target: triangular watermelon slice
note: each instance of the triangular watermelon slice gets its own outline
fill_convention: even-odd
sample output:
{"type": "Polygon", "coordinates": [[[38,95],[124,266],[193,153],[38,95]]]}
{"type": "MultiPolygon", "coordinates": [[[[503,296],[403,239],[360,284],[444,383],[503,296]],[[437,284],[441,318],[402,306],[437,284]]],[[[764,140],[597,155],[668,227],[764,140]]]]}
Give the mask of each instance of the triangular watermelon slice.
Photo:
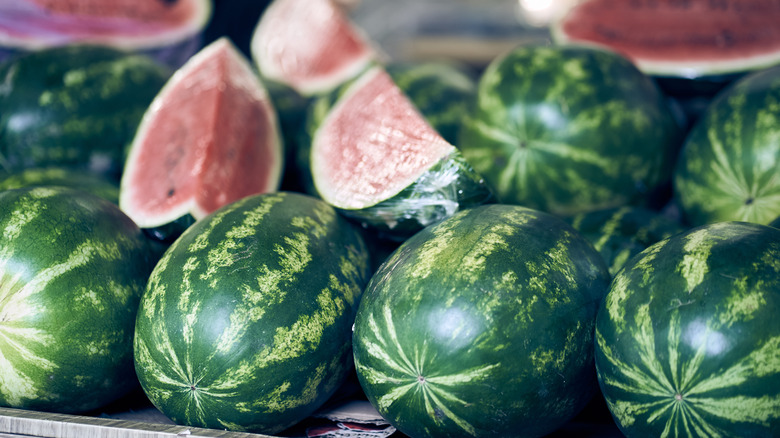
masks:
{"type": "Polygon", "coordinates": [[[310,165],[315,189],[322,199],[363,224],[378,229],[391,237],[406,238],[422,228],[452,215],[460,209],[492,201],[492,195],[481,177],[465,162],[457,148],[445,140],[426,120],[383,67],[375,66],[347,85],[320,124],[316,127],[311,144],[310,165]]]}
{"type": "Polygon", "coordinates": [[[226,204],[252,194],[274,191],[279,188],[282,166],[282,150],[277,117],[264,86],[248,61],[228,39],[221,38],[202,49],[175,73],[154,100],[144,116],[132,144],[120,185],[120,207],[142,228],[160,227],[188,215],[198,219],[226,204]]]}
{"type": "Polygon", "coordinates": [[[354,77],[366,68],[378,56],[370,40],[351,20],[344,10],[332,0],[274,0],[263,13],[252,36],[251,45],[252,56],[263,77],[287,85],[303,95],[310,95],[328,91],[354,77]]]}

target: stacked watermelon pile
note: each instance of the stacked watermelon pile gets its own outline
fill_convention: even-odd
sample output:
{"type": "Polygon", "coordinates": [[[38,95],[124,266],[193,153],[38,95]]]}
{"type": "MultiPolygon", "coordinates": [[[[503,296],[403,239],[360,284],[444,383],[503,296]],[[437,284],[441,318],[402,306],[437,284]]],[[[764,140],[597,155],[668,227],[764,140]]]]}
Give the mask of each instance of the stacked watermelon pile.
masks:
{"type": "MultiPolygon", "coordinates": [[[[641,44],[619,44],[621,28],[611,29],[613,37],[591,42],[606,1],[582,1],[553,26],[554,45],[516,47],[481,67],[445,61],[405,62],[388,58],[335,0],[273,0],[253,18],[251,37],[237,43],[222,35],[202,40],[213,5],[206,0],[152,2],[148,10],[120,2],[105,10],[84,0],[68,7],[41,0],[26,0],[0,8],[0,44],[9,56],[0,67],[0,405],[41,411],[89,412],[138,390],[171,421],[188,426],[287,435],[335,396],[363,399],[403,436],[541,436],[572,431],[592,408],[602,409],[608,434],[632,436],[778,436],[780,430],[780,189],[780,64],[773,51],[711,64],[696,55],[661,58],[641,44]],[[705,82],[721,81],[719,89],[706,95],[706,107],[694,115],[667,84],[694,71],[705,82]],[[46,39],[49,25],[68,38],[46,39]],[[348,394],[341,392],[351,380],[359,385],[348,394]]],[[[702,13],[704,2],[652,2],[664,14],[702,13]]],[[[738,13],[778,17],[780,7],[759,3],[738,13]]],[[[632,2],[624,13],[644,13],[643,2],[632,2]]]]}

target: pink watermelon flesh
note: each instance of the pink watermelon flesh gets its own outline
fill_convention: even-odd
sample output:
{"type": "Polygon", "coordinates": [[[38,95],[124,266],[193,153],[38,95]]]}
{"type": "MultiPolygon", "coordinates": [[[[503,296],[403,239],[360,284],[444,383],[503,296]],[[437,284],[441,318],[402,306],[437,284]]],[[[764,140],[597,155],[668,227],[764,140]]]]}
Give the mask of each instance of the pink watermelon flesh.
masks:
{"type": "Polygon", "coordinates": [[[368,41],[354,25],[344,11],[330,0],[275,0],[269,6],[260,19],[252,38],[251,48],[254,60],[263,76],[290,86],[302,94],[307,95],[328,90],[353,77],[365,68],[374,57],[374,53],[368,41]]]}
{"type": "Polygon", "coordinates": [[[248,195],[278,190],[281,173],[282,157],[275,112],[268,99],[267,92],[247,61],[229,41],[223,38],[207,46],[194,56],[176,73],[160,92],[145,115],[133,142],[121,183],[120,207],[142,227],[150,228],[164,225],[188,214],[198,219],[229,203],[248,195]]]}
{"type": "Polygon", "coordinates": [[[313,179],[317,190],[324,200],[337,207],[345,209],[358,209],[368,207],[390,198],[410,185],[435,164],[452,152],[455,148],[442,138],[427,122],[382,67],[374,67],[359,78],[333,108],[317,130],[312,144],[311,161],[313,179]]]}
{"type": "Polygon", "coordinates": [[[0,45],[30,49],[76,42],[104,43],[122,47],[135,48],[146,46],[170,44],[180,41],[202,30],[210,15],[210,4],[203,0],[178,0],[174,1],[158,0],[77,0],[1,0],[0,5],[0,45]]]}
{"type": "Polygon", "coordinates": [[[641,69],[650,74],[691,77],[713,74],[739,72],[780,62],[780,2],[763,0],[742,1],[726,0],[689,0],[685,1],[671,0],[638,1],[616,0],[586,0],[571,9],[553,28],[553,34],[558,42],[592,43],[609,47],[633,60],[641,69]]]}

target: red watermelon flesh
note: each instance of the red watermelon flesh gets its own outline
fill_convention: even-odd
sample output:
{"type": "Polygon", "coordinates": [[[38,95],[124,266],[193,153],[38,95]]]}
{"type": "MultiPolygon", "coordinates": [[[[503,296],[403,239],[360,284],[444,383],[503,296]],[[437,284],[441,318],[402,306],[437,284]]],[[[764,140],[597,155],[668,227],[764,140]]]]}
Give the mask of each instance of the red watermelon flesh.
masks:
{"type": "Polygon", "coordinates": [[[168,44],[187,38],[200,31],[205,25],[211,13],[210,1],[200,0],[79,0],[75,1],[57,0],[0,0],[0,46],[30,49],[76,42],[95,42],[133,49],[168,44]]]}
{"type": "Polygon", "coordinates": [[[198,219],[226,204],[249,195],[277,190],[280,182],[282,163],[282,154],[276,116],[265,89],[249,63],[228,39],[222,38],[205,47],[178,70],[160,92],[145,114],[134,139],[122,178],[120,192],[120,206],[140,227],[151,228],[164,225],[188,214],[198,219]]]}
{"type": "Polygon", "coordinates": [[[591,43],[606,46],[623,54],[634,61],[642,70],[649,74],[688,77],[740,72],[780,62],[780,2],[773,0],[656,0],[648,1],[606,0],[586,0],[573,7],[553,27],[553,34],[557,42],[591,43]]]}
{"type": "Polygon", "coordinates": [[[330,89],[359,74],[374,58],[375,54],[369,41],[342,9],[331,0],[275,0],[268,7],[261,17],[252,37],[251,50],[254,60],[263,76],[287,85],[305,96],[330,89]]]}
{"type": "Polygon", "coordinates": [[[353,83],[332,109],[315,133],[312,144],[311,159],[312,174],[317,191],[323,199],[336,207],[346,209],[359,209],[368,207],[390,198],[410,185],[435,164],[453,152],[455,148],[440,136],[427,122],[383,68],[375,67],[365,73],[353,83]]]}

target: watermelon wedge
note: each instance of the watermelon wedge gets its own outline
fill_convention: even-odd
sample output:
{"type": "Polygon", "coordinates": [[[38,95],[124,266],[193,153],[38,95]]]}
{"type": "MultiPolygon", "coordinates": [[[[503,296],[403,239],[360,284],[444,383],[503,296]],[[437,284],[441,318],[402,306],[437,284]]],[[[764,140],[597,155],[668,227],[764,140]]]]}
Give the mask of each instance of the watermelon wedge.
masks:
{"type": "Polygon", "coordinates": [[[643,72],[656,76],[668,76],[689,78],[749,71],[780,63],[780,2],[760,0],[684,0],[625,1],[621,0],[585,0],[570,9],[551,28],[553,39],[559,43],[586,43],[606,46],[623,54],[636,63],[643,72]]]}
{"type": "Polygon", "coordinates": [[[490,201],[493,196],[481,177],[468,165],[454,146],[446,141],[426,120],[383,67],[377,66],[368,70],[346,87],[314,131],[311,142],[310,166],[314,188],[321,198],[347,215],[360,221],[363,225],[377,228],[391,236],[404,238],[426,226],[450,216],[460,209],[490,201]]]}
{"type": "Polygon", "coordinates": [[[202,49],[175,73],[158,94],[145,114],[133,140],[120,185],[120,207],[142,228],[161,227],[188,215],[197,220],[224,205],[249,195],[277,190],[281,179],[282,151],[277,118],[265,88],[248,61],[227,38],[220,38],[202,49]]]}
{"type": "Polygon", "coordinates": [[[92,43],[106,45],[126,50],[143,51],[175,67],[179,66],[199,48],[201,35],[212,15],[212,4],[210,0],[148,0],[140,2],[136,0],[24,0],[0,1],[0,47],[4,48],[4,54],[20,51],[29,51],[75,43],[92,43]]]}
{"type": "Polygon", "coordinates": [[[312,95],[330,90],[352,78],[365,69],[377,56],[368,37],[354,24],[346,13],[332,0],[274,0],[262,15],[253,34],[250,46],[252,56],[263,77],[287,85],[303,95],[312,95]]]}

